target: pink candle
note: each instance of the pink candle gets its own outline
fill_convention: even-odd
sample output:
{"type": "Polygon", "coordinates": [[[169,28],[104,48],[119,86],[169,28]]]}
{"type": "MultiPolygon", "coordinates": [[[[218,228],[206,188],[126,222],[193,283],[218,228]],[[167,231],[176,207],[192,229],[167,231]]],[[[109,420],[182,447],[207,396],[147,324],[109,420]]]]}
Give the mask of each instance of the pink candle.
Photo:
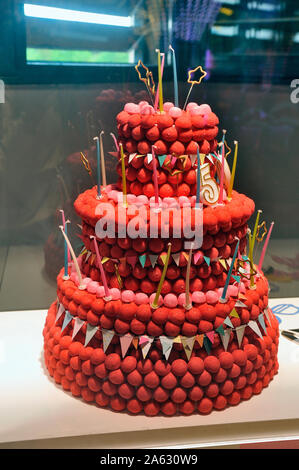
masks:
{"type": "Polygon", "coordinates": [[[261,271],[263,262],[264,260],[265,255],[269,241],[273,227],[274,223],[273,221],[270,226],[269,231],[268,233],[265,241],[264,244],[260,258],[258,266],[259,271],[261,271]]]}
{"type": "MultiPolygon", "coordinates": [[[[155,111],[157,111],[158,104],[159,98],[159,84],[158,84],[156,93],[154,107],[155,111]]],[[[161,68],[161,79],[162,81],[164,67],[165,57],[165,53],[161,53],[162,57],[161,68]]]]}
{"type": "Polygon", "coordinates": [[[117,152],[118,150],[119,152],[119,146],[116,138],[114,134],[112,133],[109,134],[112,136],[117,152]]]}
{"type": "Polygon", "coordinates": [[[100,270],[102,280],[105,292],[105,296],[104,299],[107,300],[111,300],[111,296],[109,295],[109,291],[106,277],[104,269],[102,264],[102,260],[98,249],[98,245],[95,237],[92,237],[94,241],[94,245],[97,259],[99,268],[100,270]]]}
{"type": "Polygon", "coordinates": [[[159,203],[159,198],[158,183],[156,158],[154,150],[154,146],[152,146],[152,150],[153,166],[153,178],[154,182],[155,198],[155,203],[157,207],[159,203]]]}

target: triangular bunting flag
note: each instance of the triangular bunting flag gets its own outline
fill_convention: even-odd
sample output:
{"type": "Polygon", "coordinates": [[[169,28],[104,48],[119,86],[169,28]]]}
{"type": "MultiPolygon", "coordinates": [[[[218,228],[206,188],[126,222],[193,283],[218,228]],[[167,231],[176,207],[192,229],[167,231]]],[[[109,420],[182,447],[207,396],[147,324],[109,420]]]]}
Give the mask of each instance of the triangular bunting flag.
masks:
{"type": "Polygon", "coordinates": [[[91,251],[88,251],[85,259],[85,261],[86,263],[91,255],[91,251]]]}
{"type": "Polygon", "coordinates": [[[211,343],[208,337],[206,336],[204,336],[204,338],[203,343],[206,350],[208,354],[210,354],[211,348],[211,343]]]}
{"type": "Polygon", "coordinates": [[[99,328],[98,326],[91,325],[87,323],[86,334],[84,347],[86,347],[89,343],[93,337],[96,333],[99,328]]]}
{"type": "Polygon", "coordinates": [[[162,260],[164,266],[166,261],[167,255],[165,252],[164,254],[161,254],[160,257],[161,261],[162,260]]]}
{"type": "Polygon", "coordinates": [[[137,350],[138,346],[138,340],[139,342],[138,337],[134,337],[132,341],[132,343],[135,349],[137,350]]]}
{"type": "Polygon", "coordinates": [[[135,153],[133,153],[129,155],[128,163],[132,163],[131,162],[135,157],[137,154],[135,153]]]}
{"type": "Polygon", "coordinates": [[[196,253],[194,253],[194,264],[198,264],[197,263],[199,259],[202,255],[202,252],[200,251],[196,253]]]}
{"type": "Polygon", "coordinates": [[[152,336],[152,338],[148,337],[148,342],[142,346],[142,351],[143,359],[145,359],[151,347],[152,343],[154,339],[152,336]]]}
{"type": "Polygon", "coordinates": [[[140,337],[139,340],[139,345],[141,346],[149,342],[149,337],[146,335],[144,335],[140,337]]]}
{"type": "Polygon", "coordinates": [[[239,299],[247,300],[247,298],[244,294],[240,293],[239,292],[238,298],[239,296],[239,299]]]}
{"type": "Polygon", "coordinates": [[[146,256],[148,255],[144,254],[142,255],[140,255],[139,258],[140,263],[143,268],[144,268],[146,260],[146,256]]]}
{"type": "Polygon", "coordinates": [[[218,334],[223,336],[225,333],[225,329],[224,331],[223,325],[221,325],[215,330],[218,334]]]}
{"type": "Polygon", "coordinates": [[[209,257],[204,256],[204,260],[205,260],[207,265],[210,266],[210,261],[211,261],[209,257]]]}
{"type": "Polygon", "coordinates": [[[103,264],[107,262],[110,258],[108,257],[103,257],[101,261],[102,263],[103,264]]]}
{"type": "Polygon", "coordinates": [[[266,328],[264,317],[262,312],[258,317],[259,322],[261,325],[261,326],[263,329],[266,335],[268,335],[266,328]]]}
{"type": "Polygon", "coordinates": [[[90,258],[90,265],[93,265],[94,262],[96,257],[96,254],[92,254],[90,258]]]}
{"type": "Polygon", "coordinates": [[[189,360],[191,356],[195,340],[195,336],[191,337],[189,337],[181,336],[181,340],[187,359],[189,360]]]}
{"type": "Polygon", "coordinates": [[[231,266],[232,258],[227,258],[226,261],[227,265],[230,267],[231,266]]]}
{"type": "Polygon", "coordinates": [[[239,347],[241,347],[242,342],[246,325],[242,325],[236,328],[236,333],[239,347]]]}
{"type": "Polygon", "coordinates": [[[235,302],[235,307],[240,307],[245,308],[247,307],[244,303],[239,300],[237,300],[236,304],[235,302]]]}
{"type": "Polygon", "coordinates": [[[122,354],[123,359],[124,358],[131,344],[134,336],[129,333],[128,333],[121,336],[120,337],[120,342],[122,354]]]}
{"type": "Polygon", "coordinates": [[[147,162],[150,163],[152,161],[153,157],[151,153],[148,153],[147,156],[147,162]]]}
{"type": "Polygon", "coordinates": [[[204,334],[201,334],[196,336],[196,340],[200,346],[201,347],[203,346],[204,334]]]}
{"type": "Polygon", "coordinates": [[[203,165],[204,163],[204,162],[206,155],[202,153],[200,153],[200,164],[203,165]]]}
{"type": "Polygon", "coordinates": [[[265,314],[269,324],[270,324],[271,328],[272,326],[271,319],[269,313],[268,306],[264,311],[265,314]]]}
{"type": "Polygon", "coordinates": [[[207,157],[206,158],[213,164],[214,164],[214,162],[211,155],[209,154],[205,156],[207,157]]]}
{"type": "Polygon", "coordinates": [[[67,311],[66,310],[65,315],[63,323],[61,330],[62,333],[63,331],[66,327],[71,321],[73,318],[73,316],[67,311]]]}
{"type": "Polygon", "coordinates": [[[110,344],[114,336],[114,332],[115,331],[111,330],[102,329],[103,346],[103,350],[105,353],[110,344]]]}
{"type": "Polygon", "coordinates": [[[224,333],[223,337],[222,334],[220,337],[225,351],[226,351],[229,343],[230,337],[231,329],[226,329],[225,331],[224,329],[224,333]]]}
{"type": "Polygon", "coordinates": [[[162,334],[159,338],[161,343],[163,355],[164,355],[166,360],[168,360],[170,354],[172,349],[173,341],[174,338],[167,337],[163,335],[162,334]]]}
{"type": "Polygon", "coordinates": [[[227,270],[227,265],[225,259],[219,259],[219,263],[222,265],[225,270],[227,270]]]}
{"type": "Polygon", "coordinates": [[[127,259],[128,265],[129,263],[132,267],[134,269],[137,262],[137,256],[128,256],[127,259]]]}
{"type": "Polygon", "coordinates": [[[173,256],[172,257],[177,266],[179,266],[180,257],[180,253],[175,253],[171,255],[173,256]]]}
{"type": "Polygon", "coordinates": [[[197,155],[196,154],[192,154],[191,156],[190,154],[191,166],[194,166],[194,164],[197,158],[197,155]]]}
{"type": "Polygon", "coordinates": [[[232,274],[232,278],[236,280],[237,283],[240,283],[241,281],[241,276],[233,275],[232,274]]]}
{"type": "Polygon", "coordinates": [[[212,344],[214,343],[215,332],[213,331],[209,331],[211,332],[207,332],[206,335],[209,339],[212,344]]]}
{"type": "Polygon", "coordinates": [[[181,344],[181,337],[179,334],[178,336],[174,338],[173,343],[181,344]]]}
{"type": "Polygon", "coordinates": [[[59,304],[59,305],[56,316],[55,322],[59,321],[58,320],[64,312],[65,310],[63,305],[61,304],[59,304]]]}
{"type": "Polygon", "coordinates": [[[84,320],[83,320],[78,317],[77,318],[76,316],[74,325],[73,330],[72,338],[73,340],[83,325],[84,324],[84,320]]]}
{"type": "Polygon", "coordinates": [[[230,316],[227,316],[223,323],[232,328],[234,328],[234,327],[229,317],[230,316]]]}
{"type": "Polygon", "coordinates": [[[150,254],[149,257],[151,264],[152,268],[154,268],[158,258],[158,255],[154,255],[150,254]]]}
{"type": "Polygon", "coordinates": [[[176,162],[177,158],[177,157],[173,156],[171,159],[171,165],[173,168],[176,162]]]}
{"type": "Polygon", "coordinates": [[[249,259],[246,255],[242,255],[242,259],[245,261],[249,261],[249,259]]]}
{"type": "Polygon", "coordinates": [[[239,318],[239,316],[235,308],[234,307],[229,315],[230,317],[239,318]]]}
{"type": "Polygon", "coordinates": [[[168,155],[161,155],[159,156],[158,157],[159,163],[161,167],[162,167],[167,156],[168,155]]]}
{"type": "Polygon", "coordinates": [[[189,258],[189,254],[183,251],[182,252],[182,253],[187,262],[188,262],[189,258]]]}
{"type": "Polygon", "coordinates": [[[256,321],[252,320],[250,321],[249,321],[248,325],[262,340],[263,338],[262,334],[261,332],[256,321]]]}

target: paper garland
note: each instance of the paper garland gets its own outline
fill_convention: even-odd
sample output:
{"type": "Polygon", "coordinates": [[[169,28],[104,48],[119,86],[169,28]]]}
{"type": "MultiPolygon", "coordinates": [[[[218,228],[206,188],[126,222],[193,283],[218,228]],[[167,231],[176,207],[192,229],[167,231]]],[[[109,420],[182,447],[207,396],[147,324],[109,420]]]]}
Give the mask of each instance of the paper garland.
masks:
{"type": "MultiPolygon", "coordinates": [[[[245,330],[247,326],[253,330],[256,335],[263,339],[263,336],[256,320],[251,320],[246,324],[234,327],[228,315],[222,325],[211,331],[191,337],[187,337],[183,335],[179,335],[176,337],[168,337],[164,335],[156,337],[151,337],[147,335],[135,336],[130,333],[122,335],[116,333],[112,330],[109,330],[92,325],[78,317],[72,316],[59,302],[57,305],[56,323],[65,311],[65,315],[62,326],[61,333],[74,318],[74,321],[72,337],[73,340],[84,324],[86,325],[86,330],[84,346],[85,348],[98,331],[102,332],[103,350],[105,353],[115,335],[118,336],[120,342],[122,357],[125,357],[132,343],[136,350],[140,346],[144,360],[146,358],[153,342],[159,340],[161,343],[163,355],[167,361],[172,350],[173,344],[182,344],[188,361],[190,359],[196,340],[200,347],[204,347],[209,355],[215,340],[215,335],[218,334],[223,345],[224,350],[226,351],[230,340],[231,332],[235,331],[239,347],[241,346],[245,330]],[[229,327],[224,329],[223,324],[229,327]]],[[[264,314],[271,326],[269,309],[268,307],[258,316],[258,320],[267,337],[268,334],[265,323],[264,314]]],[[[235,309],[234,308],[229,316],[235,316],[231,314],[235,309]]]]}

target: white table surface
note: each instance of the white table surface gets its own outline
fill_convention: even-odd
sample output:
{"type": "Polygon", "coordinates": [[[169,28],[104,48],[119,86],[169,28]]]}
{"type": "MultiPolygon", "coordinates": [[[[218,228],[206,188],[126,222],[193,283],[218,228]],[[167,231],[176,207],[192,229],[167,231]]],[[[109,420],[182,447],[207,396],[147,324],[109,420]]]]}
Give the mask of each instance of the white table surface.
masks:
{"type": "MultiPolygon", "coordinates": [[[[261,394],[253,396],[250,400],[220,412],[216,411],[207,416],[197,415],[186,417],[158,417],[132,416],[96,407],[73,397],[69,392],[65,392],[46,374],[42,359],[42,331],[47,311],[35,310],[36,311],[0,312],[0,448],[79,448],[196,447],[217,446],[271,440],[294,439],[299,438],[299,346],[281,335],[279,350],[280,371],[261,394]]],[[[299,328],[299,314],[280,316],[283,328],[299,328]]],[[[299,306],[299,297],[289,299],[274,299],[269,302],[271,306],[283,303],[291,303],[299,306]]]]}

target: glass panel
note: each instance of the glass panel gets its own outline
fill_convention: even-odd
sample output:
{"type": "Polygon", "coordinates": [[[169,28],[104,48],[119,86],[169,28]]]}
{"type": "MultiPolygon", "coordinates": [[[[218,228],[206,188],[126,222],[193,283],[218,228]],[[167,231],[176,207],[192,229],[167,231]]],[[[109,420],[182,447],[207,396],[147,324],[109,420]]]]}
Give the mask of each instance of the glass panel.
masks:
{"type": "MultiPolygon", "coordinates": [[[[1,72],[5,88],[5,101],[0,99],[0,209],[0,310],[47,308],[56,296],[55,277],[63,265],[63,240],[58,226],[61,222],[61,208],[70,221],[69,234],[77,254],[81,248],[79,220],[74,211],[73,203],[78,194],[96,183],[96,155],[93,137],[104,129],[104,147],[108,182],[115,182],[117,178],[114,141],[109,133],[117,133],[115,117],[127,102],[137,102],[148,97],[147,91],[134,72],[134,66],[139,58],[152,69],[157,83],[157,48],[166,53],[163,81],[163,93],[165,101],[174,99],[172,57],[168,50],[169,43],[175,48],[179,81],[179,103],[182,108],[188,92],[187,70],[201,64],[208,73],[206,79],[192,90],[190,101],[209,104],[219,117],[220,123],[218,139],[221,140],[222,129],[227,129],[227,142],[233,150],[235,139],[240,143],[235,188],[255,200],[257,209],[262,209],[267,225],[274,219],[275,225],[263,267],[270,279],[272,297],[297,296],[299,291],[299,234],[297,137],[299,133],[298,105],[299,97],[298,57],[299,49],[298,2],[267,1],[263,2],[230,0],[225,2],[183,1],[142,1],[138,3],[127,1],[44,1],[37,2],[47,6],[135,18],[133,28],[24,17],[27,41],[17,45],[27,51],[27,62],[52,62],[50,68],[61,62],[54,73],[62,77],[61,68],[74,68],[73,83],[44,84],[45,68],[40,64],[40,84],[30,84],[30,66],[15,70],[13,39],[8,42],[9,47],[0,49],[4,57],[1,72]],[[74,66],[85,63],[92,72],[90,83],[83,83],[84,71],[74,66]],[[107,77],[100,78],[101,63],[112,63],[107,77]],[[81,161],[81,152],[88,158],[92,171],[90,175],[81,161]],[[114,70],[121,70],[125,78],[121,81],[113,78],[114,70]],[[27,76],[25,84],[20,84],[23,76],[27,76]]],[[[258,260],[262,245],[257,242],[256,254],[258,260]]]]}

